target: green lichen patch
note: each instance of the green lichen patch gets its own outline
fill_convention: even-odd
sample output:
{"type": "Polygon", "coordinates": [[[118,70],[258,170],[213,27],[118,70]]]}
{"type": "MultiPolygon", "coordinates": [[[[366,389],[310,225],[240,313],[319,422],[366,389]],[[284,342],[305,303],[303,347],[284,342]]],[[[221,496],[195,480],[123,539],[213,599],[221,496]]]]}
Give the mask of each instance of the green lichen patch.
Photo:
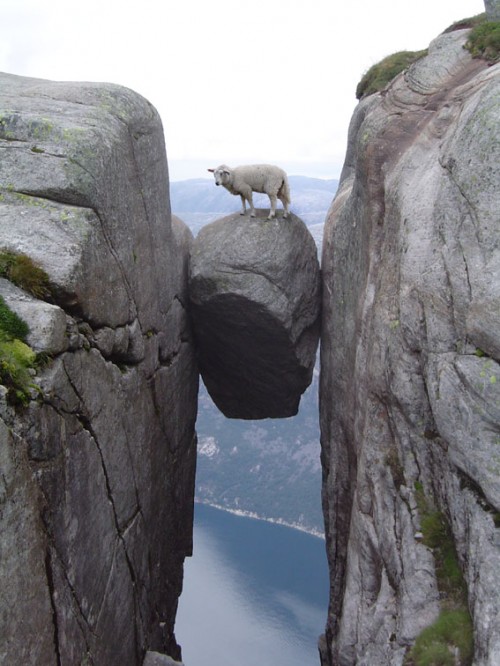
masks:
{"type": "Polygon", "coordinates": [[[2,114],[0,117],[0,140],[11,141],[16,140],[16,136],[14,132],[11,127],[10,117],[8,115],[7,117],[2,114]]]}
{"type": "Polygon", "coordinates": [[[419,51],[401,51],[388,56],[371,67],[363,76],[356,89],[356,99],[362,99],[381,90],[401,72],[407,68],[414,62],[427,54],[427,50],[419,51]]]}

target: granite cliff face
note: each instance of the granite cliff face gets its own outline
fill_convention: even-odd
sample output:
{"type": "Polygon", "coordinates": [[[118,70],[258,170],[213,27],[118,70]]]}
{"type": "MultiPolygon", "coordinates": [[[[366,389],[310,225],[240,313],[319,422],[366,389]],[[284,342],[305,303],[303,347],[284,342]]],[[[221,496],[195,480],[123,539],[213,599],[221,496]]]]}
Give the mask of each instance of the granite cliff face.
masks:
{"type": "Polygon", "coordinates": [[[3,279],[0,291],[7,303],[31,325],[29,342],[35,350],[50,353],[51,361],[35,378],[40,390],[24,411],[16,412],[3,398],[0,402],[0,507],[2,527],[0,546],[0,636],[0,663],[140,665],[147,650],[180,658],[173,627],[182,581],[183,559],[192,549],[192,514],[196,446],[194,429],[198,378],[186,311],[187,265],[192,236],[179,220],[171,220],[168,193],[168,173],[161,122],[151,105],[135,93],[113,85],[56,83],[1,74],[0,79],[0,247],[27,254],[49,273],[54,302],[42,303],[3,279]]]}
{"type": "Polygon", "coordinates": [[[467,30],[442,35],[431,44],[428,54],[395,79],[384,91],[362,100],[352,118],[348,150],[339,189],[328,215],[323,246],[323,316],[320,400],[326,536],[331,572],[331,600],[326,635],[320,646],[323,666],[400,666],[411,643],[440,613],[440,595],[433,552],[423,542],[419,492],[442,513],[451,530],[468,590],[468,602],[474,629],[474,665],[493,666],[500,663],[500,534],[497,527],[500,508],[500,228],[500,65],[489,67],[463,50],[467,30]]]}

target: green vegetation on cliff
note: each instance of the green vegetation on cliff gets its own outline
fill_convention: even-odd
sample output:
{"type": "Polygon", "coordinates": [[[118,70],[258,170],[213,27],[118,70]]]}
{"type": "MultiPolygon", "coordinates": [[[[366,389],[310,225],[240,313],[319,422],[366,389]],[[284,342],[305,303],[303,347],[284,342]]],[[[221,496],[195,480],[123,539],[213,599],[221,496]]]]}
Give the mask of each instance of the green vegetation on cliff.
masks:
{"type": "Polygon", "coordinates": [[[427,50],[419,51],[401,51],[388,56],[371,67],[363,76],[356,89],[356,99],[362,99],[381,90],[393,79],[401,72],[408,67],[414,62],[427,54],[427,50]]]}
{"type": "Polygon", "coordinates": [[[32,374],[36,361],[36,354],[25,342],[25,338],[29,331],[27,324],[8,308],[3,298],[0,296],[0,383],[6,387],[8,400],[11,404],[22,405],[27,404],[30,398],[30,392],[33,387],[32,374]]]}
{"type": "Polygon", "coordinates": [[[41,268],[35,264],[31,258],[25,255],[5,250],[0,250],[0,276],[9,280],[35,297],[41,299],[47,298],[50,294],[49,279],[47,273],[41,268]]]}
{"type": "Polygon", "coordinates": [[[475,58],[481,58],[492,64],[496,62],[500,59],[500,22],[488,20],[486,12],[475,16],[457,21],[444,31],[449,32],[462,29],[471,29],[465,47],[471,54],[475,58]]]}
{"type": "MultiPolygon", "coordinates": [[[[7,388],[7,400],[13,405],[24,405],[29,402],[32,390],[37,388],[32,379],[37,362],[37,355],[26,342],[26,337],[29,332],[29,327],[18,315],[9,308],[2,297],[0,297],[0,383],[7,388]]],[[[4,277],[34,296],[38,298],[45,298],[50,294],[48,277],[45,271],[36,265],[29,257],[3,249],[0,253],[0,277],[4,277]]]]}
{"type": "MultiPolygon", "coordinates": [[[[451,32],[462,29],[472,29],[464,47],[470,52],[473,57],[482,58],[490,63],[496,63],[500,58],[500,21],[487,21],[487,15],[483,13],[476,16],[457,21],[443,32],[451,32]]],[[[356,88],[356,99],[362,99],[381,90],[401,72],[407,68],[414,62],[427,54],[427,49],[419,51],[401,51],[388,56],[371,67],[363,76],[356,88]]]]}
{"type": "Polygon", "coordinates": [[[418,638],[411,652],[413,661],[407,663],[413,663],[417,666],[454,666],[458,664],[465,666],[472,663],[472,627],[468,611],[461,609],[448,609],[442,611],[436,621],[422,632],[418,638]],[[455,651],[458,651],[458,662],[455,657],[455,651]]]}
{"type": "Polygon", "coordinates": [[[407,656],[404,666],[471,666],[473,655],[473,631],[471,619],[467,604],[467,590],[458,559],[451,530],[443,514],[434,507],[432,503],[425,495],[421,483],[415,484],[417,502],[421,519],[421,527],[423,535],[423,543],[432,550],[435,560],[436,573],[441,600],[441,611],[435,622],[421,632],[407,656]]]}
{"type": "Polygon", "coordinates": [[[472,29],[465,46],[469,51],[473,57],[481,58],[491,63],[497,63],[500,59],[500,22],[489,21],[485,21],[480,23],[472,29]]]}

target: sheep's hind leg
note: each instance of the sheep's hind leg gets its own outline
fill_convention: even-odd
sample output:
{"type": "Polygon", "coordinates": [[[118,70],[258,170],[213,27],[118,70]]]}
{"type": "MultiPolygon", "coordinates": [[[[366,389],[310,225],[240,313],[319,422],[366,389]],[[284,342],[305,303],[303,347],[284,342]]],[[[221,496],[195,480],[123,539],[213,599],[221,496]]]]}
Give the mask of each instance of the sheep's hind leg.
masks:
{"type": "Polygon", "coordinates": [[[279,198],[283,205],[284,209],[284,211],[283,218],[287,218],[289,213],[288,204],[286,197],[282,196],[284,197],[279,197],[279,198]]]}

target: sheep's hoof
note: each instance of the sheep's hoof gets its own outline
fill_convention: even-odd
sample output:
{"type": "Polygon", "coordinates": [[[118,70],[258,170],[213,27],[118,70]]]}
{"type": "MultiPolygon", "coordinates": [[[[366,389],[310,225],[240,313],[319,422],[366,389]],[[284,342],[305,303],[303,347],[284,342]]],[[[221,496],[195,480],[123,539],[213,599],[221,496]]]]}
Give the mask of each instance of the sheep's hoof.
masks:
{"type": "Polygon", "coordinates": [[[256,217],[256,213],[254,212],[253,211],[250,215],[250,217],[254,218],[256,217]]]}

